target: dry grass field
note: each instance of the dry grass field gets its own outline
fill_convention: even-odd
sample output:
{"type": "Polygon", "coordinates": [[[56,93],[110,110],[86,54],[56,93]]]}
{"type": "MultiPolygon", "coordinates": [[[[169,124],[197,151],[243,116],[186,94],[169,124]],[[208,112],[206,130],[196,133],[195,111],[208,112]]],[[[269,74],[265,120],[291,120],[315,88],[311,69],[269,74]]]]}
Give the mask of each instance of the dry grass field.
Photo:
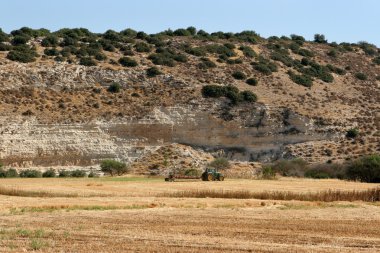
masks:
{"type": "Polygon", "coordinates": [[[201,191],[217,192],[221,191],[258,193],[263,192],[287,192],[307,194],[330,190],[337,191],[362,191],[380,186],[375,184],[358,183],[335,180],[283,179],[269,181],[263,180],[227,180],[223,182],[208,182],[194,181],[169,183],[160,178],[126,178],[66,179],[0,179],[0,252],[27,252],[31,251],[44,252],[380,252],[380,202],[344,201],[309,201],[265,199],[202,198],[175,197],[175,193],[201,191]]]}

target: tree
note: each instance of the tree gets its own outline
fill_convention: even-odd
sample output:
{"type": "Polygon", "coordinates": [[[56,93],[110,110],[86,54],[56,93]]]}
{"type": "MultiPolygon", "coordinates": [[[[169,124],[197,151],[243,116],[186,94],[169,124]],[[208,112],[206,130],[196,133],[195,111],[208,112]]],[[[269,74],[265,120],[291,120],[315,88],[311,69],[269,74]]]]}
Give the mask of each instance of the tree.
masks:
{"type": "Polygon", "coordinates": [[[231,167],[231,166],[227,158],[222,157],[214,159],[210,164],[209,162],[209,166],[214,168],[218,170],[223,169],[227,169],[231,167]]]}
{"type": "Polygon", "coordinates": [[[322,34],[315,34],[314,37],[314,42],[319,43],[327,43],[327,40],[326,40],[324,35],[322,34]]]}
{"type": "Polygon", "coordinates": [[[351,163],[348,167],[346,173],[347,177],[352,180],[359,180],[364,182],[373,183],[380,183],[380,155],[369,155],[356,160],[351,163]]]}
{"type": "Polygon", "coordinates": [[[119,176],[124,174],[128,172],[129,170],[128,166],[124,163],[113,160],[103,160],[100,165],[102,173],[103,172],[109,174],[112,176],[117,175],[119,176]]]}

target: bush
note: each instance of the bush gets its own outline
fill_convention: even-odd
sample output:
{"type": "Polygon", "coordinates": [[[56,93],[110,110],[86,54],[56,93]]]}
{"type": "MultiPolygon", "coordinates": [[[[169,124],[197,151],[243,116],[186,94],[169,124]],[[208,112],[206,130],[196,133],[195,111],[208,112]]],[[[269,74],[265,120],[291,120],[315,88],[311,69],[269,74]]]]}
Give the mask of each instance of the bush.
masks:
{"type": "Polygon", "coordinates": [[[158,75],[160,75],[163,73],[156,67],[151,67],[147,69],[146,73],[148,77],[154,77],[158,75]]]}
{"type": "Polygon", "coordinates": [[[77,170],[74,170],[70,172],[70,176],[73,177],[79,178],[82,177],[86,177],[86,172],[83,170],[75,169],[77,170]]]}
{"type": "Polygon", "coordinates": [[[128,172],[129,170],[129,169],[125,163],[120,162],[113,160],[103,160],[100,165],[102,173],[103,172],[109,174],[112,176],[117,175],[122,175],[128,172]]]}
{"type": "Polygon", "coordinates": [[[20,45],[25,45],[29,40],[31,38],[23,35],[18,35],[16,36],[12,39],[11,44],[15,46],[20,45]]]}
{"type": "Polygon", "coordinates": [[[257,100],[257,95],[250,91],[244,91],[240,93],[240,95],[243,101],[250,102],[256,102],[257,100]]]}
{"type": "Polygon", "coordinates": [[[38,55],[36,51],[32,49],[25,45],[21,45],[23,46],[17,46],[13,47],[11,51],[7,54],[7,59],[24,63],[33,62],[37,59],[34,58],[38,56],[38,55]]]}
{"type": "Polygon", "coordinates": [[[255,51],[250,47],[246,46],[241,46],[239,49],[243,52],[244,56],[251,58],[256,57],[257,55],[255,51]]]}
{"type": "Polygon", "coordinates": [[[363,182],[374,183],[380,183],[380,155],[374,154],[376,155],[371,155],[363,157],[352,162],[348,167],[346,171],[346,172],[348,179],[355,180],[359,180],[363,182]]]}
{"type": "Polygon", "coordinates": [[[176,30],[172,33],[176,36],[190,36],[192,35],[191,31],[190,31],[186,29],[178,29],[176,30]]]}
{"type": "Polygon", "coordinates": [[[55,48],[52,48],[50,49],[46,48],[44,51],[44,54],[48,56],[57,56],[61,53],[55,48]]]}
{"type": "Polygon", "coordinates": [[[12,48],[12,46],[6,44],[0,43],[0,51],[10,51],[12,48]]]}
{"type": "Polygon", "coordinates": [[[56,176],[56,171],[53,169],[51,168],[42,173],[42,177],[47,178],[52,178],[56,176]]]}
{"type": "Polygon", "coordinates": [[[338,51],[334,49],[330,50],[327,54],[329,56],[333,58],[336,58],[338,55],[338,51]]]}
{"type": "Polygon", "coordinates": [[[204,57],[201,58],[201,63],[198,64],[198,68],[201,69],[208,69],[217,67],[217,65],[212,61],[208,58],[204,57]]]}
{"type": "Polygon", "coordinates": [[[58,178],[59,177],[63,178],[66,177],[70,177],[70,172],[65,170],[59,170],[58,178]]]}
{"type": "Polygon", "coordinates": [[[0,27],[0,43],[3,42],[8,42],[9,40],[9,38],[7,34],[3,32],[3,31],[0,27]]]}
{"type": "Polygon", "coordinates": [[[142,42],[139,42],[134,45],[136,46],[134,46],[137,52],[150,52],[151,50],[150,46],[146,43],[142,42]]]}
{"type": "Polygon", "coordinates": [[[80,65],[89,66],[95,66],[98,64],[90,57],[83,57],[81,58],[80,59],[79,65],[80,63],[80,65]]]}
{"type": "Polygon", "coordinates": [[[259,62],[252,62],[251,65],[253,65],[254,69],[264,74],[265,75],[271,75],[272,73],[277,71],[277,66],[275,63],[271,62],[268,60],[261,57],[260,56],[259,62]]]}
{"type": "Polygon", "coordinates": [[[113,93],[119,93],[121,89],[121,87],[119,83],[113,82],[115,83],[113,83],[108,87],[107,91],[113,93]]]}
{"type": "Polygon", "coordinates": [[[261,169],[260,176],[261,179],[272,180],[276,178],[276,174],[274,170],[273,171],[272,167],[268,166],[265,166],[261,169]]]}
{"type": "Polygon", "coordinates": [[[301,159],[295,159],[291,160],[282,160],[275,162],[272,166],[273,170],[283,176],[291,176],[300,177],[304,176],[305,171],[308,169],[308,165],[307,162],[301,159]]]}
{"type": "Polygon", "coordinates": [[[326,40],[324,35],[322,34],[315,34],[314,37],[314,42],[319,43],[327,43],[327,40],[326,40]]]}
{"type": "Polygon", "coordinates": [[[291,71],[288,71],[288,74],[291,80],[296,83],[306,87],[311,87],[313,83],[312,78],[308,76],[303,74],[304,75],[298,75],[291,71]]]}
{"type": "Polygon", "coordinates": [[[223,86],[213,85],[206,85],[202,87],[202,95],[205,97],[210,97],[217,98],[221,97],[225,95],[225,88],[223,86]]]}
{"type": "Polygon", "coordinates": [[[366,74],[362,73],[356,73],[355,76],[357,79],[362,80],[364,81],[368,79],[368,76],[366,74]]]}
{"type": "Polygon", "coordinates": [[[42,173],[41,172],[37,170],[28,169],[26,170],[22,170],[19,175],[20,177],[25,178],[38,178],[42,177],[42,173]]]}
{"type": "Polygon", "coordinates": [[[239,71],[235,71],[232,75],[235,79],[240,80],[242,80],[246,78],[246,76],[243,72],[239,71]]]}
{"type": "Polygon", "coordinates": [[[46,47],[54,47],[58,45],[58,37],[54,35],[50,35],[46,37],[42,40],[41,45],[41,46],[46,47]]]}
{"type": "Polygon", "coordinates": [[[247,84],[252,86],[256,86],[258,83],[257,79],[253,78],[248,78],[246,81],[247,84]]]}
{"type": "Polygon", "coordinates": [[[209,166],[214,168],[218,170],[225,169],[229,169],[231,166],[228,159],[226,158],[220,157],[222,158],[217,158],[213,160],[213,161],[209,163],[209,166]]]}
{"type": "Polygon", "coordinates": [[[118,62],[123,66],[126,67],[134,67],[138,65],[138,63],[133,59],[129,57],[124,57],[120,58],[118,62]]]}
{"type": "Polygon", "coordinates": [[[15,169],[11,168],[7,170],[4,170],[1,165],[0,163],[0,178],[14,178],[19,176],[19,175],[15,169]]]}
{"type": "Polygon", "coordinates": [[[359,130],[356,128],[351,128],[353,129],[349,129],[346,133],[346,137],[351,139],[356,138],[359,134],[359,130]]]}
{"type": "Polygon", "coordinates": [[[303,45],[304,41],[305,43],[305,38],[302,36],[297,35],[293,34],[290,36],[292,40],[296,43],[300,45],[303,45]]]}
{"type": "Polygon", "coordinates": [[[12,178],[19,177],[19,175],[16,169],[11,168],[7,170],[6,173],[6,177],[8,178],[12,178]]]}
{"type": "Polygon", "coordinates": [[[206,55],[206,51],[204,47],[195,47],[193,48],[189,48],[185,49],[186,53],[196,56],[204,56],[206,55]]]}
{"type": "Polygon", "coordinates": [[[373,64],[374,63],[378,65],[380,65],[380,56],[377,57],[376,56],[373,60],[373,64]]]}

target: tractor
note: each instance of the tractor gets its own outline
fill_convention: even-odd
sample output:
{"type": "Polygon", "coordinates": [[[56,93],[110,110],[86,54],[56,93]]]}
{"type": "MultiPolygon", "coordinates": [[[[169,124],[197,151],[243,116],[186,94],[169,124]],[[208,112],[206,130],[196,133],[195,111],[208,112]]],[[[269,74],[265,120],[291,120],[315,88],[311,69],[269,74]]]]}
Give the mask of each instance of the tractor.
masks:
{"type": "Polygon", "coordinates": [[[203,181],[216,181],[216,180],[220,181],[224,181],[224,175],[216,170],[215,168],[206,168],[204,172],[203,172],[201,177],[203,181]]]}
{"type": "Polygon", "coordinates": [[[224,175],[213,168],[206,168],[204,172],[202,173],[201,177],[197,176],[183,175],[177,174],[176,175],[175,170],[169,173],[168,177],[165,178],[165,181],[172,182],[176,180],[177,179],[201,179],[204,181],[224,181],[224,175]]]}

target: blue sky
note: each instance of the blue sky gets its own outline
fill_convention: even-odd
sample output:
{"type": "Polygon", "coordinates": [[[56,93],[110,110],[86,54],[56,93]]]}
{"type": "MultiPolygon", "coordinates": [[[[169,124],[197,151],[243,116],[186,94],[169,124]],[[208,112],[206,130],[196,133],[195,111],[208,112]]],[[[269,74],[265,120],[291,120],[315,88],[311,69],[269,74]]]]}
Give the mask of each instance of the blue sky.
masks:
{"type": "Polygon", "coordinates": [[[380,46],[380,33],[379,29],[380,21],[380,0],[374,0],[133,0],[65,0],[61,1],[51,0],[21,0],[15,1],[9,0],[1,2],[0,27],[7,32],[25,26],[36,28],[44,27],[53,31],[66,27],[85,27],[94,32],[103,32],[109,29],[118,31],[128,27],[150,33],[158,32],[166,29],[193,26],[211,32],[215,31],[234,32],[245,30],[253,30],[265,37],[273,35],[277,36],[295,34],[303,35],[308,39],[312,39],[315,33],[323,33],[329,41],[345,42],[357,42],[363,40],[380,46]]]}

